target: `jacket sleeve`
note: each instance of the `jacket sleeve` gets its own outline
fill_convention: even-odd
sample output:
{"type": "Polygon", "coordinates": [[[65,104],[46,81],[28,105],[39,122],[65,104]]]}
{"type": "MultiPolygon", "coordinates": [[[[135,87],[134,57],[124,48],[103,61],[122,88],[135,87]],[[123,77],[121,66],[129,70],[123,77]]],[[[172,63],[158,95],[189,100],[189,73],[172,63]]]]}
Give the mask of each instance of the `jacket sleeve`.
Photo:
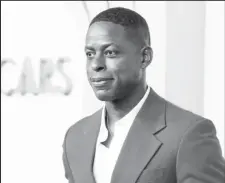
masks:
{"type": "Polygon", "coordinates": [[[216,136],[216,131],[215,127],[211,121],[205,119],[201,121],[191,125],[188,129],[183,136],[182,140],[180,142],[179,149],[177,155],[176,167],[177,181],[179,183],[224,183],[225,177],[224,178],[225,162],[222,153],[219,141],[216,136]]]}
{"type": "Polygon", "coordinates": [[[75,183],[73,179],[72,173],[70,168],[69,165],[66,153],[66,149],[65,142],[64,140],[63,147],[63,153],[62,157],[64,169],[65,176],[68,181],[68,183],[75,183]]]}

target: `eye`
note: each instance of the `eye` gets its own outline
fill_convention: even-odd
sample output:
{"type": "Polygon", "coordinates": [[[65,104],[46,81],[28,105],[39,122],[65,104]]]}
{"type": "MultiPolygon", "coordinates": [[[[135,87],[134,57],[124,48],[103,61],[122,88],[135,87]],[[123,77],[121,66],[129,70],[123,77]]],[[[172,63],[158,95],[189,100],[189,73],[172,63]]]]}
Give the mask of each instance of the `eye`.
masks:
{"type": "Polygon", "coordinates": [[[105,50],[105,54],[104,52],[105,56],[111,57],[115,57],[117,54],[117,52],[116,51],[108,50],[106,52],[105,50]]]}
{"type": "Polygon", "coordinates": [[[86,52],[86,56],[89,58],[93,57],[94,56],[94,52],[86,52]]]}

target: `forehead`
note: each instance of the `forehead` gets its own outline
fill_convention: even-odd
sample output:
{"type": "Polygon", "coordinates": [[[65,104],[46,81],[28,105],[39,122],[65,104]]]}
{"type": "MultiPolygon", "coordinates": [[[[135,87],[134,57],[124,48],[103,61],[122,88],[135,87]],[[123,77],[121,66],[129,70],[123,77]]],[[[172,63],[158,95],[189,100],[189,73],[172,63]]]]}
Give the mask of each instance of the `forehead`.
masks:
{"type": "Polygon", "coordinates": [[[91,46],[100,45],[106,43],[113,43],[121,46],[127,44],[131,43],[129,40],[129,36],[128,31],[124,29],[124,27],[118,24],[115,24],[111,22],[95,22],[90,26],[86,36],[86,46],[91,46]]]}

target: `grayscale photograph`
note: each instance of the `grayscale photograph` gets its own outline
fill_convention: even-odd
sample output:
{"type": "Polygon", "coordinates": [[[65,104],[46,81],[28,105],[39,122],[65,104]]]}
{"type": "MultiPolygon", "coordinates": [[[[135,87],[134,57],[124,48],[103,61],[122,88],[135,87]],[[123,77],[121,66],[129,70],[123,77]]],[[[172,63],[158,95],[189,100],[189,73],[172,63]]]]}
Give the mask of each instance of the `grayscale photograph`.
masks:
{"type": "Polygon", "coordinates": [[[1,143],[1,182],[6,183],[169,183],[225,183],[224,128],[224,1],[1,1],[1,143]]]}

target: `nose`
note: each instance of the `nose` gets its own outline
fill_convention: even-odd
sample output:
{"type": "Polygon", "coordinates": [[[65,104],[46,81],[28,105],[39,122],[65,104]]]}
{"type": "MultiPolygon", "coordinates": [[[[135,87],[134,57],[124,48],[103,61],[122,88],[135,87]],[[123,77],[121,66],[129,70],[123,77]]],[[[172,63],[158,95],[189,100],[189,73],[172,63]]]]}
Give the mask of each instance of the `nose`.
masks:
{"type": "Polygon", "coordinates": [[[102,71],[106,69],[105,62],[104,58],[100,57],[97,58],[92,60],[91,67],[92,70],[98,72],[102,71]]]}

